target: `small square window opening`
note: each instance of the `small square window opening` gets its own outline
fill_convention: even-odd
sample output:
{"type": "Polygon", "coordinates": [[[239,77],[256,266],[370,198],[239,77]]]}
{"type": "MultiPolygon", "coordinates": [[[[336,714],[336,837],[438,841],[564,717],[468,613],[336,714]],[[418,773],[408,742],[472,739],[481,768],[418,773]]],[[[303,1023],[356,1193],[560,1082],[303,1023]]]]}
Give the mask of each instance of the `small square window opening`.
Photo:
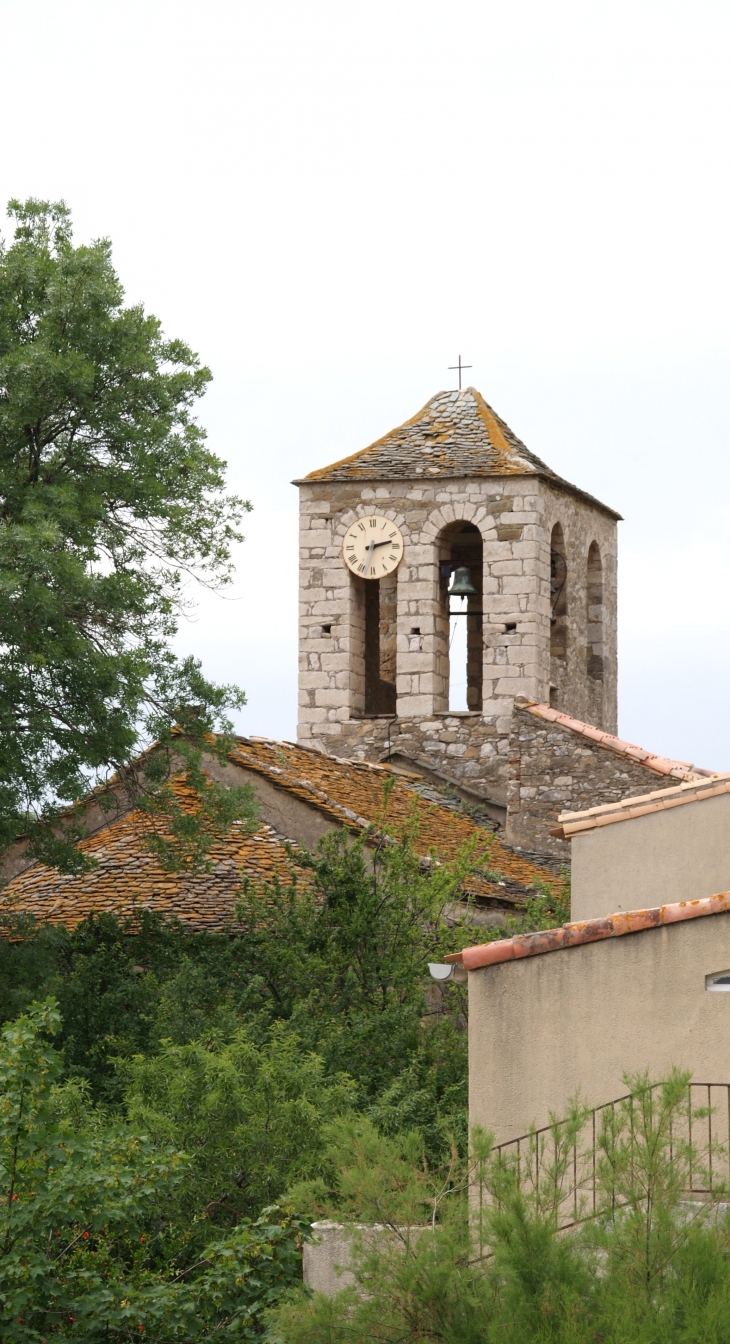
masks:
{"type": "Polygon", "coordinates": [[[706,990],[714,992],[730,992],[730,970],[708,975],[705,980],[706,990]]]}

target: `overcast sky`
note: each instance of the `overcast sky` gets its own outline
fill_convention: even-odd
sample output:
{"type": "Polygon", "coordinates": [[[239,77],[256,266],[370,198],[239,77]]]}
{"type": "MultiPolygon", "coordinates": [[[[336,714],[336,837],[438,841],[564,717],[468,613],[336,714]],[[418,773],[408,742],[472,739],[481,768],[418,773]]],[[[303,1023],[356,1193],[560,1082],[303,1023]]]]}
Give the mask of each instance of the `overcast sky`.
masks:
{"type": "Polygon", "coordinates": [[[108,235],[127,295],[159,316],[167,333],[186,338],[212,368],[215,380],[200,409],[213,448],[228,460],[231,484],[253,501],[232,598],[202,597],[196,620],[181,631],[180,648],[199,654],[209,675],[244,685],[250,701],[238,724],[243,731],[294,738],[296,717],[296,476],[356,450],[405,419],[454,378],[447,369],[461,352],[473,382],[528,446],[560,473],[619,510],[619,730],[644,746],[709,767],[730,769],[730,398],[728,394],[730,5],[709,0],[529,0],[434,3],[427,0],[144,1],[0,0],[0,196],[65,198],[73,211],[77,241],[108,235]]]}

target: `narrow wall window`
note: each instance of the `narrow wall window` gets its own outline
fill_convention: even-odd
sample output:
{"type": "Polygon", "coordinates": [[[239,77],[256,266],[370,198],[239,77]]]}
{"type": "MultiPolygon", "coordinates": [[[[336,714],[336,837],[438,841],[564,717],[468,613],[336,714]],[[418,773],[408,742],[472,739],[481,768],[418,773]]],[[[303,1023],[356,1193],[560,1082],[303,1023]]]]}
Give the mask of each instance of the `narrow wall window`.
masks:
{"type": "Polygon", "coordinates": [[[565,661],[567,657],[568,641],[568,574],[563,529],[559,523],[554,526],[551,536],[550,565],[550,600],[551,604],[550,647],[551,657],[565,661]]]}
{"type": "Polygon", "coordinates": [[[589,548],[587,566],[587,672],[589,677],[597,681],[602,681],[604,676],[605,650],[605,624],[603,594],[603,575],[600,549],[594,540],[589,548]]]}
{"type": "Polygon", "coordinates": [[[364,642],[365,664],[365,715],[396,714],[396,652],[397,572],[380,580],[368,580],[365,584],[365,637],[364,642]]]}

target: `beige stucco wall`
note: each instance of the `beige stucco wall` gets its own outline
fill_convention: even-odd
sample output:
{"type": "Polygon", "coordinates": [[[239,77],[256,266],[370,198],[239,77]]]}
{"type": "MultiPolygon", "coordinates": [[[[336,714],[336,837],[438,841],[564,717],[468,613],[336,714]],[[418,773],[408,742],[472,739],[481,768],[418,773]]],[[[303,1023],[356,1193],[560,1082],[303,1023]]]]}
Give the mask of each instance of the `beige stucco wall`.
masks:
{"type": "Polygon", "coordinates": [[[332,1296],[354,1283],[354,1276],[351,1270],[352,1236],[361,1229],[329,1221],[313,1222],[313,1240],[303,1244],[302,1267],[304,1285],[313,1291],[332,1296]]]}
{"type": "Polygon", "coordinates": [[[622,910],[639,909],[690,899],[699,899],[730,889],[730,793],[606,825],[574,836],[571,842],[572,872],[571,914],[574,921],[596,918],[622,910]]]}
{"type": "Polygon", "coordinates": [[[283,787],[278,787],[264,776],[230,761],[223,765],[215,757],[205,756],[205,769],[214,778],[233,787],[250,784],[257,795],[261,820],[274,828],[278,834],[305,848],[315,849],[319,841],[327,832],[337,829],[336,824],[314,806],[283,787]]]}
{"type": "Polygon", "coordinates": [[[624,1093],[622,1074],[647,1069],[657,1079],[674,1065],[691,1070],[696,1081],[730,1083],[730,993],[707,992],[704,977],[730,968],[730,911],[480,969],[469,973],[469,1034],[470,1122],[494,1131],[499,1142],[524,1134],[531,1123],[547,1125],[551,1111],[562,1115],[570,1098],[579,1091],[591,1106],[608,1101],[624,1093]]]}
{"type": "Polygon", "coordinates": [[[312,1223],[313,1240],[303,1244],[302,1268],[304,1285],[313,1291],[333,1296],[355,1282],[355,1277],[350,1267],[353,1262],[353,1239],[366,1251],[381,1246],[387,1242],[401,1244],[421,1236],[428,1228],[404,1228],[397,1234],[391,1229],[379,1225],[367,1224],[342,1224],[326,1220],[312,1223]]]}

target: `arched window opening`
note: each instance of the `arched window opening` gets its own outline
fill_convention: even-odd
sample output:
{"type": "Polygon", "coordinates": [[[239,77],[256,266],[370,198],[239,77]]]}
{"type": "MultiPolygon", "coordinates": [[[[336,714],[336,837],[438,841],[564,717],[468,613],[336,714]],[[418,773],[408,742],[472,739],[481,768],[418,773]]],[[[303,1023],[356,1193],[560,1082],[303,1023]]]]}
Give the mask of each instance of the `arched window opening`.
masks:
{"type": "Polygon", "coordinates": [[[550,565],[550,600],[551,604],[550,647],[551,657],[565,661],[567,657],[568,641],[568,603],[567,582],[568,574],[563,529],[559,523],[554,526],[551,536],[550,565]]]}
{"type": "Polygon", "coordinates": [[[482,581],[483,551],[481,534],[475,525],[461,521],[451,524],[440,536],[440,587],[444,633],[448,641],[444,672],[448,685],[447,708],[451,712],[480,711],[482,706],[483,645],[482,622],[482,581]]]}
{"type": "Polygon", "coordinates": [[[365,633],[364,641],[365,665],[364,711],[366,716],[396,714],[396,659],[397,571],[381,579],[366,580],[356,579],[352,581],[365,585],[364,599],[365,633]]]}
{"type": "Polygon", "coordinates": [[[600,551],[595,540],[589,547],[587,566],[587,672],[589,677],[597,681],[602,681],[604,676],[605,654],[605,623],[603,597],[603,575],[600,551]]]}

